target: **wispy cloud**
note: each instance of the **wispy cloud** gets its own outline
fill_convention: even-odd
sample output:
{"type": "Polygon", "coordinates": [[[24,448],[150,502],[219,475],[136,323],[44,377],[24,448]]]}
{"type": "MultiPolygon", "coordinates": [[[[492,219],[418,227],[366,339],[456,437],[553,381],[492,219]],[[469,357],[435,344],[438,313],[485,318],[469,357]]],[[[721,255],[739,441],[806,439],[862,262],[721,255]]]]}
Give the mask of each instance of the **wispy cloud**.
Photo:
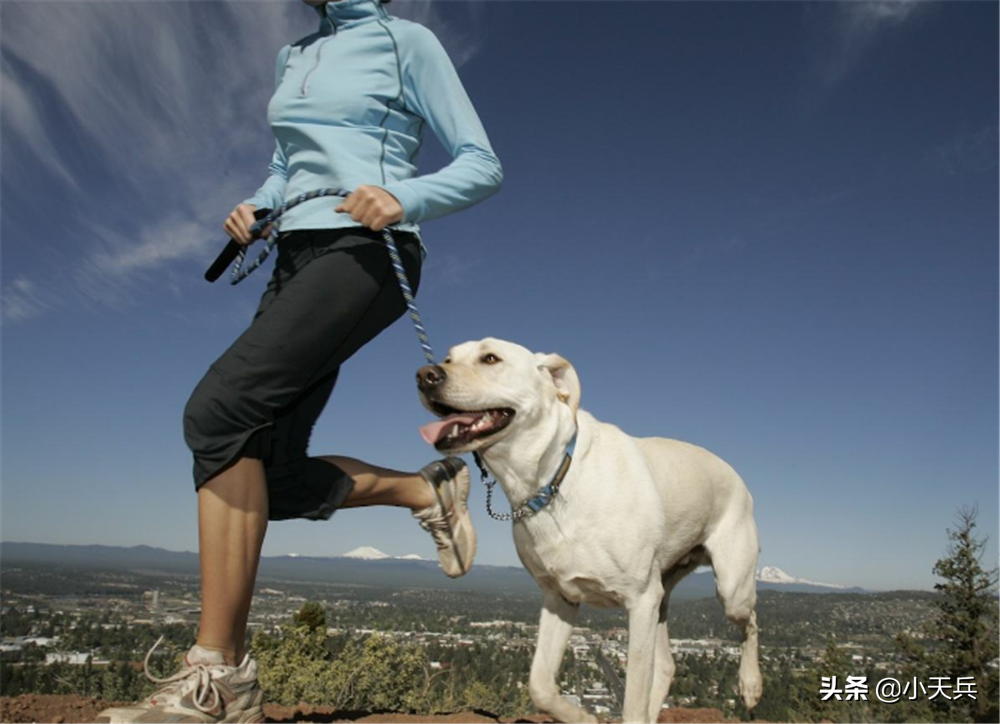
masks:
{"type": "Polygon", "coordinates": [[[397,0],[390,6],[392,14],[417,22],[430,28],[439,39],[447,51],[454,65],[459,68],[475,57],[481,49],[484,41],[480,22],[482,1],[454,2],[447,2],[427,0],[397,0]]]}
{"type": "Polygon", "coordinates": [[[425,279],[422,285],[434,289],[452,288],[458,286],[467,286],[475,283],[476,279],[472,274],[485,263],[482,258],[472,258],[467,255],[460,255],[446,252],[439,255],[430,255],[423,275],[434,280],[425,279]]]}
{"type": "Polygon", "coordinates": [[[49,134],[46,130],[46,124],[38,106],[33,102],[30,95],[19,80],[4,68],[0,68],[0,86],[2,93],[4,116],[4,131],[14,136],[31,151],[32,155],[58,179],[75,190],[79,189],[76,179],[61,159],[49,134]]]}
{"type": "MultiPolygon", "coordinates": [[[[225,215],[263,181],[273,145],[264,110],[273,89],[274,59],[281,46],[314,30],[316,14],[300,3],[67,2],[63,3],[13,3],[4,8],[3,66],[4,176],[14,172],[46,190],[44,196],[17,188],[18,204],[5,210],[4,263],[17,274],[30,269],[38,287],[74,293],[61,283],[63,268],[38,268],[26,250],[37,247],[36,239],[16,238],[35,229],[38,216],[58,214],[62,231],[46,238],[44,243],[78,260],[75,292],[100,303],[120,306],[131,300],[136,276],[167,270],[181,261],[208,257],[224,237],[221,229],[225,215]],[[43,185],[36,180],[39,167],[49,170],[52,180],[43,185]]],[[[5,290],[5,320],[22,322],[46,310],[23,283],[5,290]]]]}
{"type": "Polygon", "coordinates": [[[817,42],[812,47],[814,68],[823,87],[829,89],[844,81],[861,63],[866,55],[886,33],[906,23],[923,11],[930,9],[931,4],[922,0],[867,0],[860,1],[807,4],[805,11],[815,24],[817,42]]]}
{"type": "Polygon", "coordinates": [[[221,234],[204,223],[174,214],[156,220],[143,226],[135,237],[95,219],[84,219],[82,232],[97,241],[89,251],[85,253],[74,275],[79,290],[90,300],[119,310],[134,299],[133,293],[154,274],[163,274],[163,285],[179,296],[181,291],[172,275],[166,275],[167,268],[175,262],[206,256],[216,250],[213,245],[221,234]]]}
{"type": "Polygon", "coordinates": [[[933,149],[929,155],[929,163],[949,175],[957,175],[965,173],[983,173],[995,170],[998,165],[1000,127],[994,124],[975,131],[960,133],[933,149]]]}
{"type": "Polygon", "coordinates": [[[50,296],[41,290],[35,282],[25,276],[16,276],[10,284],[5,285],[0,296],[0,315],[4,323],[21,322],[38,316],[53,306],[50,296]]]}
{"type": "MultiPolygon", "coordinates": [[[[34,226],[32,219],[57,207],[64,220],[65,236],[45,241],[79,259],[75,291],[90,300],[120,308],[139,298],[135,281],[195,259],[209,260],[224,237],[221,230],[225,216],[265,180],[273,143],[264,110],[273,91],[274,59],[280,47],[316,30],[316,12],[299,2],[138,2],[5,3],[2,78],[4,118],[4,172],[48,170],[47,196],[21,197],[6,226],[5,263],[15,274],[27,271],[27,259],[15,252],[30,245],[14,237],[34,226]]],[[[396,1],[390,12],[428,25],[441,39],[457,66],[467,63],[481,48],[479,3],[396,1]]],[[[25,282],[10,290],[10,321],[29,319],[47,309],[31,297],[25,282]]],[[[43,288],[66,287],[45,281],[46,270],[31,267],[31,274],[43,288]]],[[[61,277],[62,270],[51,268],[49,281],[61,277]]]]}

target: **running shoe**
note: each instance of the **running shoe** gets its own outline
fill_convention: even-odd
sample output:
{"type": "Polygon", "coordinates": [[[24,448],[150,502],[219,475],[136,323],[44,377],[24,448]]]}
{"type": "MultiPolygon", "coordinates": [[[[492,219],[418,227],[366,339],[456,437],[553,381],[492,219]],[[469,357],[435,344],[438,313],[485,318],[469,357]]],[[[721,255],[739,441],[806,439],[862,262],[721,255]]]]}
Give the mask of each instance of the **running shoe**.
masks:
{"type": "Polygon", "coordinates": [[[244,723],[265,721],[262,705],[263,694],[258,684],[256,662],[246,655],[239,666],[227,665],[223,653],[196,645],[186,653],[182,669],[171,677],[159,678],[151,674],[148,667],[150,656],[164,638],[162,635],[147,655],[144,664],[145,675],[152,681],[161,685],[154,693],[134,706],[109,708],[99,713],[96,722],[108,724],[155,723],[210,723],[225,722],[244,723]]]}
{"type": "Polygon", "coordinates": [[[440,567],[450,577],[461,577],[471,568],[476,549],[476,535],[467,506],[470,484],[470,476],[466,464],[459,457],[449,457],[429,464],[420,470],[420,474],[430,485],[435,495],[435,503],[412,514],[421,526],[431,534],[438,549],[440,567]]]}

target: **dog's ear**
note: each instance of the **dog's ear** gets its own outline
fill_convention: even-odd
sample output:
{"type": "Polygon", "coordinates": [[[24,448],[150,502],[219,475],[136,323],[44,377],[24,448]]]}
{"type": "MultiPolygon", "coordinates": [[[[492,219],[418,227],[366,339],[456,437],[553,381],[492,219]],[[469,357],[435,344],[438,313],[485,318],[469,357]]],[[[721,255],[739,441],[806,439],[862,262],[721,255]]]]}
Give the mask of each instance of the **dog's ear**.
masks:
{"type": "Polygon", "coordinates": [[[535,356],[538,368],[548,372],[555,386],[558,399],[570,406],[575,416],[580,404],[581,390],[579,379],[573,366],[564,358],[557,354],[539,354],[535,356]]]}

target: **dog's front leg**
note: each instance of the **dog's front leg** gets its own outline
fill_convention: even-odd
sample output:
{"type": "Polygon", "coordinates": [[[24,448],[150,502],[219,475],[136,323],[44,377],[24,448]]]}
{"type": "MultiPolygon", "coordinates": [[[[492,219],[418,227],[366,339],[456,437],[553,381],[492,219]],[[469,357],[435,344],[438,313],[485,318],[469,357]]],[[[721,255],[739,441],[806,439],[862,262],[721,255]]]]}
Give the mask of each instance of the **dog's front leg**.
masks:
{"type": "Polygon", "coordinates": [[[633,600],[629,605],[629,639],[625,699],[623,709],[623,719],[625,723],[650,721],[650,704],[655,658],[655,637],[660,605],[663,594],[662,586],[651,585],[649,589],[633,600]]]}
{"type": "Polygon", "coordinates": [[[543,588],[543,607],[540,620],[537,645],[530,672],[529,691],[533,702],[542,711],[563,722],[585,722],[596,723],[597,719],[585,710],[570,703],[560,695],[557,677],[566,647],[578,614],[578,606],[567,601],[557,593],[543,588]]]}

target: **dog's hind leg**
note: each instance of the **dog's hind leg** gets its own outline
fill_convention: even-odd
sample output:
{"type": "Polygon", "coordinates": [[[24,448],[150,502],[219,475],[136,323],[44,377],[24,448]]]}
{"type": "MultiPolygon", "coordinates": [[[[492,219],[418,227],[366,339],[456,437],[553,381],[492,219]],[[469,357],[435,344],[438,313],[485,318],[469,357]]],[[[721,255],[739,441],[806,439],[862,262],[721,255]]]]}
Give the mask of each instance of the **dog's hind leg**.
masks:
{"type": "Polygon", "coordinates": [[[717,596],[724,607],[726,616],[740,628],[743,637],[739,675],[740,694],[748,711],[752,711],[759,701],[762,693],[762,680],[758,659],[758,629],[755,612],[756,596],[756,572],[759,550],[757,531],[752,517],[741,518],[736,525],[722,529],[722,535],[714,536],[705,545],[711,557],[716,579],[717,596]]]}
{"type": "Polygon", "coordinates": [[[567,644],[577,617],[579,606],[569,602],[557,593],[543,588],[543,607],[540,620],[537,645],[531,667],[529,682],[529,693],[534,704],[542,711],[563,722],[581,722],[596,723],[597,719],[585,710],[572,704],[560,695],[557,677],[567,644]]]}

